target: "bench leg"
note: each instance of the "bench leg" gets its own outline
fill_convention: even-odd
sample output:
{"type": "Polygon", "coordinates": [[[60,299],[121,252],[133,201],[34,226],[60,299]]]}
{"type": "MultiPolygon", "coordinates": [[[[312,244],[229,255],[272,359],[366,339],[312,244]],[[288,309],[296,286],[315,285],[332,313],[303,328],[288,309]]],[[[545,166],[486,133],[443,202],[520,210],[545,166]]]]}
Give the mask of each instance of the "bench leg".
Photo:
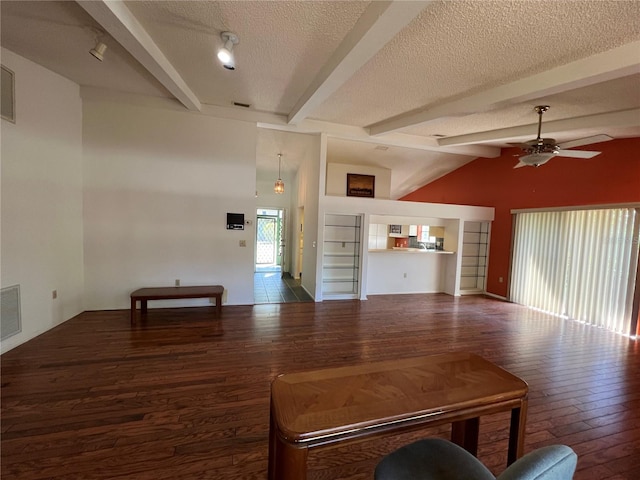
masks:
{"type": "Polygon", "coordinates": [[[134,326],[136,322],[136,300],[133,298],[131,298],[131,306],[130,317],[131,325],[134,326]]]}
{"type": "Polygon", "coordinates": [[[141,314],[146,314],[147,312],[147,300],[141,300],[141,314]]]}
{"type": "Polygon", "coordinates": [[[215,300],[216,298],[216,316],[220,317],[220,316],[222,312],[222,295],[216,295],[215,300]]]}

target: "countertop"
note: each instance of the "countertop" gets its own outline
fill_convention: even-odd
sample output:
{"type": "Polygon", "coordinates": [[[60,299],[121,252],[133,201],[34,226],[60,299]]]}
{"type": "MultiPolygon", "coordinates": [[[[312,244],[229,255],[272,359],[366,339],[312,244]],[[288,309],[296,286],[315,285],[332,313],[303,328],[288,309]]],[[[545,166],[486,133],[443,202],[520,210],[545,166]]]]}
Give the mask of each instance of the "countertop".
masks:
{"type": "Polygon", "coordinates": [[[451,251],[433,250],[428,250],[416,248],[406,247],[394,247],[391,249],[369,249],[368,251],[371,253],[420,253],[443,254],[452,254],[455,253],[451,251]]]}

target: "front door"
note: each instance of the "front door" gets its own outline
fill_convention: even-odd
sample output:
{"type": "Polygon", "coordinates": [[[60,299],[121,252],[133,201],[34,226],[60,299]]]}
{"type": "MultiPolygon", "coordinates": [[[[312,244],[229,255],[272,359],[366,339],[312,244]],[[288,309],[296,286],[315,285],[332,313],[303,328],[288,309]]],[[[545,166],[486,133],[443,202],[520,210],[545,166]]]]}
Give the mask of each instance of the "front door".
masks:
{"type": "Polygon", "coordinates": [[[277,216],[257,215],[257,232],[256,267],[264,268],[273,267],[274,269],[280,264],[278,252],[279,240],[278,218],[277,216]]]}

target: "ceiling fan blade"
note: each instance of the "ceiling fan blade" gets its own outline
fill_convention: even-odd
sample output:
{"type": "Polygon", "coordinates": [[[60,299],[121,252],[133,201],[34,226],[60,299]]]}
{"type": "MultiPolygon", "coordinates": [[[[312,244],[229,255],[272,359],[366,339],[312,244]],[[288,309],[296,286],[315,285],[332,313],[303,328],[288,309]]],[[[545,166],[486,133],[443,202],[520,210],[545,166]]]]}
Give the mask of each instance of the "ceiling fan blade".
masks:
{"type": "Polygon", "coordinates": [[[563,150],[576,147],[583,146],[595,143],[599,143],[607,141],[612,140],[613,137],[603,134],[593,136],[566,142],[559,144],[558,147],[563,150]]]}
{"type": "Polygon", "coordinates": [[[602,152],[596,151],[592,151],[570,150],[561,150],[558,152],[558,156],[569,157],[573,158],[588,159],[597,156],[602,152]]]}
{"type": "Polygon", "coordinates": [[[514,169],[519,168],[526,166],[529,166],[525,163],[520,161],[520,162],[513,167],[514,169]]]}

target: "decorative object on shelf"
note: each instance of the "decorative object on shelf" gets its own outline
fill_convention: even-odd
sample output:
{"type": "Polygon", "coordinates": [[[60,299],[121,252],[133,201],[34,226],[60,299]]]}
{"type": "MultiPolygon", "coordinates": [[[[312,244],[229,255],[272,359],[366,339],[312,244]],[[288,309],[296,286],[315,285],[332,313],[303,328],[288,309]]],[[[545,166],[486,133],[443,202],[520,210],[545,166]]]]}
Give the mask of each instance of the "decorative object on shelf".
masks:
{"type": "Polygon", "coordinates": [[[354,174],[348,173],[347,176],[347,184],[346,195],[350,196],[372,198],[375,196],[375,176],[371,175],[354,174]]]}
{"type": "Polygon", "coordinates": [[[224,46],[218,50],[217,56],[219,60],[222,64],[225,69],[230,70],[235,70],[235,59],[233,53],[233,47],[239,43],[239,38],[235,33],[226,31],[221,33],[221,37],[224,43],[224,46]]]}
{"type": "Polygon", "coordinates": [[[281,160],[282,154],[279,153],[278,155],[279,163],[278,180],[275,182],[274,191],[277,194],[283,194],[284,192],[284,183],[281,178],[281,160]]]}
{"type": "Polygon", "coordinates": [[[389,233],[394,234],[401,234],[402,232],[402,226],[400,225],[395,225],[391,224],[393,225],[389,225],[389,233]]]}

